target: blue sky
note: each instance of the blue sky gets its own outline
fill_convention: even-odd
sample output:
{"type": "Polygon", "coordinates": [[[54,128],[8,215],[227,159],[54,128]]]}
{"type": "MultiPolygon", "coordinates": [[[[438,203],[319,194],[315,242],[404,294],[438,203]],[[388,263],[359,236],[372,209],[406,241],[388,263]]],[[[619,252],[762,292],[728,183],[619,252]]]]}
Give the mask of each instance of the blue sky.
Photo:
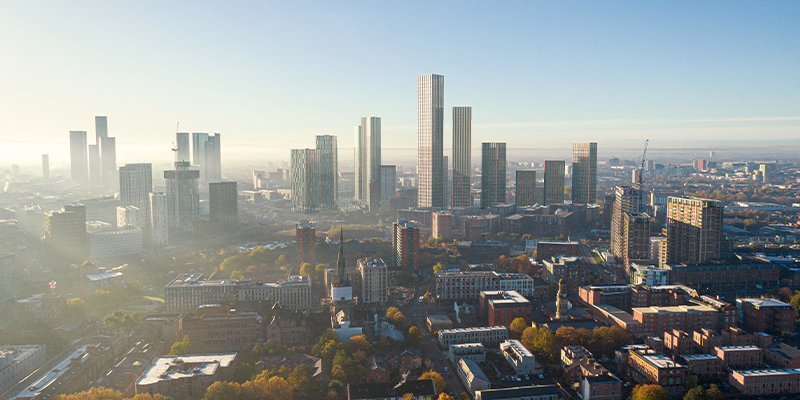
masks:
{"type": "MultiPolygon", "coordinates": [[[[453,105],[473,105],[473,147],[484,141],[507,141],[510,147],[559,146],[586,139],[610,144],[641,143],[647,136],[653,145],[694,141],[799,140],[800,132],[800,1],[705,2],[674,1],[652,2],[340,2],[234,2],[78,1],[64,2],[0,1],[0,143],[5,149],[67,145],[68,130],[93,130],[93,115],[108,115],[110,132],[122,146],[170,145],[178,120],[182,131],[221,132],[225,145],[253,145],[283,149],[313,146],[316,133],[340,134],[340,147],[352,146],[352,130],[362,116],[382,116],[384,147],[416,147],[416,76],[434,72],[445,76],[446,121],[453,105]]],[[[449,146],[450,124],[445,127],[445,147],[449,146]]]]}

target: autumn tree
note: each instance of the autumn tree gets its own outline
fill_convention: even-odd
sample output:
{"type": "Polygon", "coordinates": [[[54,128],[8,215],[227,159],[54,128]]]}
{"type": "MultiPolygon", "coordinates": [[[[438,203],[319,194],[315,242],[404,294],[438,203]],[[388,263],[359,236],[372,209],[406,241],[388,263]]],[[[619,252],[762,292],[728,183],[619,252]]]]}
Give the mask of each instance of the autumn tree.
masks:
{"type": "Polygon", "coordinates": [[[445,269],[445,267],[444,263],[440,262],[433,266],[433,274],[437,274],[443,270],[445,269]]]}
{"type": "Polygon", "coordinates": [[[661,385],[654,384],[648,384],[644,385],[637,385],[633,390],[630,397],[631,400],[666,400],[667,398],[666,393],[661,385]]]}
{"type": "Polygon", "coordinates": [[[436,390],[436,392],[444,392],[446,386],[446,382],[439,373],[432,370],[422,373],[418,380],[426,380],[433,379],[436,390]]]}
{"type": "Polygon", "coordinates": [[[191,343],[188,335],[185,335],[182,340],[175,342],[171,347],[171,352],[167,355],[183,356],[191,353],[191,343]]]}
{"type": "Polygon", "coordinates": [[[313,274],[314,270],[311,264],[309,263],[303,263],[300,268],[300,272],[298,272],[302,275],[308,275],[308,276],[313,278],[313,274]]]}
{"type": "Polygon", "coordinates": [[[233,270],[230,275],[230,279],[233,280],[237,280],[242,279],[244,278],[243,274],[239,271],[237,270],[233,270]]]}
{"type": "Polygon", "coordinates": [[[285,256],[284,255],[280,255],[275,262],[276,267],[281,267],[286,265],[287,264],[287,260],[285,256]]]}
{"type": "Polygon", "coordinates": [[[515,318],[512,322],[509,327],[509,331],[513,334],[513,336],[517,338],[521,338],[523,332],[528,326],[527,322],[522,318],[515,318]]]}
{"type": "Polygon", "coordinates": [[[56,395],[52,400],[164,400],[167,398],[160,394],[154,394],[144,393],[138,394],[131,398],[124,398],[121,392],[115,390],[102,387],[93,387],[87,391],[77,393],[56,395]]]}
{"type": "Polygon", "coordinates": [[[409,346],[414,347],[421,347],[423,343],[423,336],[421,330],[415,326],[411,326],[407,334],[405,339],[405,343],[409,346]]]}

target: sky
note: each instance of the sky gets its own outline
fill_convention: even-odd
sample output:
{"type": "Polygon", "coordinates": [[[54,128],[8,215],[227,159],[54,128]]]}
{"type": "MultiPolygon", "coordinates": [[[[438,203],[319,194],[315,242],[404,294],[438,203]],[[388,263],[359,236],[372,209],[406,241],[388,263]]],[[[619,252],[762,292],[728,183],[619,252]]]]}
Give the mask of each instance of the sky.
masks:
{"type": "Polygon", "coordinates": [[[117,137],[118,163],[142,161],[148,157],[168,157],[178,122],[182,132],[221,132],[224,153],[249,155],[288,154],[290,148],[313,147],[315,134],[339,134],[339,148],[353,147],[353,128],[363,116],[381,116],[384,148],[416,148],[417,75],[433,73],[445,75],[445,147],[450,147],[452,106],[473,106],[473,148],[485,141],[506,141],[510,148],[568,147],[575,141],[597,141],[602,146],[642,146],[646,137],[654,148],[706,143],[800,145],[800,2],[793,1],[505,2],[334,2],[82,1],[57,2],[8,0],[0,3],[0,162],[38,162],[38,154],[50,152],[52,162],[68,162],[68,130],[85,130],[94,137],[94,115],[108,115],[109,135],[117,137]]]}

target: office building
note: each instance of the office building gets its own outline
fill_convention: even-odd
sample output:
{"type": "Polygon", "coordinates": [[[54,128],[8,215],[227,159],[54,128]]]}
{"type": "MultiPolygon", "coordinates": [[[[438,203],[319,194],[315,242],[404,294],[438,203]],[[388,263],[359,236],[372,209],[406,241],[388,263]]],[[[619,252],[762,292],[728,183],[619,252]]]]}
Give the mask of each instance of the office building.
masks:
{"type": "Polygon", "coordinates": [[[50,177],[49,159],[49,155],[43,153],[42,158],[42,174],[43,180],[48,180],[50,177]]]}
{"type": "Polygon", "coordinates": [[[388,202],[395,197],[397,177],[396,176],[396,165],[382,165],[381,168],[380,191],[381,195],[380,194],[381,201],[388,202]]]}
{"type": "Polygon", "coordinates": [[[103,186],[108,189],[116,189],[116,181],[115,177],[117,168],[116,163],[116,143],[114,137],[100,137],[100,144],[101,170],[103,186]]]}
{"type": "Polygon", "coordinates": [[[543,192],[543,205],[560,204],[564,202],[564,186],[565,164],[564,160],[546,160],[545,163],[543,192]]]}
{"type": "Polygon", "coordinates": [[[355,128],[356,134],[355,161],[355,191],[357,200],[368,201],[369,195],[369,183],[372,181],[377,181],[380,189],[381,177],[381,121],[380,117],[361,117],[361,125],[355,128]]]}
{"type": "Polygon", "coordinates": [[[95,116],[96,143],[99,143],[102,138],[108,137],[108,133],[107,116],[95,116]]]}
{"type": "MultiPolygon", "coordinates": [[[[265,300],[268,299],[274,302],[279,303],[282,308],[288,310],[308,310],[312,307],[311,286],[311,281],[308,275],[290,275],[285,282],[266,283],[261,281],[253,282],[247,282],[237,287],[238,291],[237,297],[239,301],[265,300]]],[[[211,285],[220,285],[226,289],[229,281],[212,281],[211,285]]],[[[318,298],[316,300],[318,305],[318,298]]]]}
{"type": "MultiPolygon", "coordinates": [[[[619,260],[623,260],[626,252],[625,245],[627,241],[625,227],[625,213],[640,213],[642,204],[642,191],[632,186],[616,186],[615,193],[611,224],[611,237],[610,246],[612,254],[619,260]]],[[[648,241],[648,255],[647,259],[649,260],[649,238],[648,241]]]]}
{"type": "Polygon", "coordinates": [[[682,305],[678,306],[662,306],[641,307],[633,308],[632,318],[642,324],[642,333],[646,336],[656,336],[670,329],[679,329],[687,332],[699,330],[705,328],[711,330],[715,330],[719,327],[718,314],[718,310],[708,306],[702,305],[682,305]]]}
{"type": "Polygon", "coordinates": [[[711,263],[699,265],[665,264],[663,268],[669,271],[669,278],[671,283],[680,283],[692,287],[703,287],[714,292],[728,292],[757,289],[779,289],[780,266],[770,263],[755,262],[757,263],[727,264],[711,263]]]}
{"type": "Polygon", "coordinates": [[[181,274],[165,286],[165,301],[167,309],[171,312],[188,312],[193,311],[202,305],[209,304],[218,304],[222,301],[233,302],[237,300],[237,281],[231,280],[203,280],[203,274],[181,274]]]}
{"type": "Polygon", "coordinates": [[[90,260],[95,261],[117,258],[136,257],[140,257],[143,252],[142,230],[138,228],[115,229],[114,226],[103,223],[93,223],[88,225],[93,229],[89,234],[90,252],[90,260]]]}
{"type": "Polygon", "coordinates": [[[434,279],[436,301],[478,300],[483,291],[514,291],[526,297],[535,297],[535,293],[543,288],[537,289],[533,278],[526,274],[514,273],[500,273],[493,271],[472,271],[458,272],[444,271],[437,274],[434,279]]]}
{"type": "Polygon", "coordinates": [[[177,132],[176,135],[175,152],[176,152],[174,161],[182,161],[191,162],[191,151],[190,147],[191,143],[190,134],[187,132],[177,132]]]}
{"type": "Polygon", "coordinates": [[[450,197],[451,193],[450,192],[451,182],[450,177],[448,160],[448,156],[443,156],[442,171],[443,176],[442,183],[443,181],[443,186],[442,190],[444,195],[444,208],[448,208],[450,205],[450,197]]]}
{"type": "Polygon", "coordinates": [[[541,372],[543,369],[537,369],[536,365],[535,356],[518,340],[507,340],[500,344],[500,347],[502,354],[511,367],[515,369],[516,375],[522,375],[535,374],[541,372]]]}
{"type": "Polygon", "coordinates": [[[380,190],[380,186],[379,182],[373,180],[368,182],[368,195],[366,201],[368,205],[368,212],[377,212],[380,205],[380,201],[381,195],[380,190]]]}
{"type": "Polygon", "coordinates": [[[443,131],[444,77],[440,75],[430,74],[418,76],[418,168],[417,173],[419,181],[418,188],[418,207],[445,207],[445,200],[443,189],[444,171],[442,171],[443,161],[443,131]]]}
{"type": "Polygon", "coordinates": [[[149,196],[152,191],[152,165],[148,163],[141,163],[137,164],[127,164],[119,169],[119,191],[120,207],[135,206],[140,212],[139,216],[141,219],[136,226],[143,227],[149,226],[150,213],[149,210],[149,196]]]}
{"type": "Polygon", "coordinates": [[[320,206],[320,192],[321,188],[320,173],[320,150],[312,149],[291,149],[291,192],[292,208],[294,211],[303,213],[314,212],[318,210],[320,206]]]}
{"type": "Polygon", "coordinates": [[[255,312],[241,312],[226,306],[215,305],[203,305],[192,313],[181,315],[177,321],[178,338],[182,338],[188,335],[191,346],[190,353],[194,354],[217,353],[223,353],[229,351],[240,351],[252,349],[256,342],[262,339],[262,317],[255,312]]]}
{"type": "Polygon", "coordinates": [[[209,216],[212,223],[219,224],[218,226],[230,229],[235,229],[238,225],[238,199],[237,182],[214,182],[209,184],[209,216]]]}
{"type": "Polygon", "coordinates": [[[517,207],[532,206],[536,204],[536,171],[532,170],[516,170],[516,203],[517,207]]]}
{"type": "Polygon", "coordinates": [[[86,131],[70,131],[70,159],[71,179],[79,184],[89,184],[89,174],[87,150],[87,136],[86,131]]]}
{"type": "Polygon", "coordinates": [[[0,346],[0,393],[3,393],[10,389],[44,364],[47,359],[44,345],[21,345],[17,346],[0,346]]]}
{"type": "Polygon", "coordinates": [[[453,344],[468,343],[480,343],[487,345],[500,344],[508,339],[508,329],[504,326],[490,326],[486,327],[479,327],[441,330],[438,337],[439,345],[444,349],[453,344]]]}
{"type": "Polygon", "coordinates": [[[480,343],[465,343],[461,344],[453,344],[449,346],[448,357],[453,363],[457,363],[459,358],[464,358],[479,363],[485,362],[486,356],[486,352],[484,346],[480,343]]]}
{"type": "Polygon", "coordinates": [[[150,193],[148,206],[150,214],[149,216],[150,242],[155,246],[167,246],[169,242],[168,238],[169,216],[168,196],[164,193],[150,193]]]}
{"type": "Polygon", "coordinates": [[[167,356],[156,358],[152,363],[136,381],[135,386],[136,393],[141,394],[147,393],[153,395],[160,394],[166,397],[178,400],[194,399],[203,397],[208,387],[216,381],[230,381],[236,366],[236,353],[227,353],[225,354],[212,354],[177,356],[167,356]]]}
{"type": "Polygon", "coordinates": [[[62,207],[62,211],[53,211],[45,214],[45,233],[50,243],[70,261],[85,261],[89,255],[89,239],[86,227],[86,218],[85,207],[82,205],[72,205],[62,207]]]}
{"type": "Polygon", "coordinates": [[[485,209],[490,207],[495,203],[505,203],[506,163],[506,143],[483,143],[482,146],[481,207],[485,209]]]}
{"type": "MultiPolygon", "coordinates": [[[[142,213],[138,207],[134,206],[119,206],[117,209],[117,218],[116,227],[123,228],[142,228],[142,213]]],[[[149,222],[149,214],[146,217],[149,222]]],[[[148,202],[149,204],[149,197],[148,202]]]]}
{"type": "Polygon", "coordinates": [[[627,267],[633,263],[648,263],[650,260],[650,218],[648,214],[637,212],[623,213],[622,259],[624,264],[627,267]]]}
{"type": "Polygon", "coordinates": [[[100,144],[91,144],[88,146],[89,176],[90,182],[92,186],[101,186],[103,183],[102,168],[100,150],[100,144]]]}
{"type": "Polygon", "coordinates": [[[472,197],[470,191],[471,185],[470,181],[471,177],[471,107],[453,107],[453,144],[452,167],[453,171],[451,201],[452,207],[467,207],[472,206],[472,197]]]}
{"type": "Polygon", "coordinates": [[[452,236],[452,213],[448,211],[438,211],[432,213],[431,230],[431,237],[438,239],[450,239],[452,236]]]}
{"type": "Polygon", "coordinates": [[[395,265],[402,268],[415,271],[419,270],[419,251],[420,243],[419,228],[415,225],[404,220],[399,220],[393,224],[393,252],[395,265]]]}
{"type": "Polygon", "coordinates": [[[164,171],[164,177],[166,181],[168,210],[170,227],[180,230],[191,230],[195,222],[199,215],[199,196],[198,187],[199,171],[189,169],[189,163],[184,161],[175,162],[175,169],[164,171]]]}
{"type": "Polygon", "coordinates": [[[296,223],[297,262],[298,267],[304,263],[308,263],[315,267],[315,246],[316,242],[315,233],[315,227],[314,222],[305,220],[296,223]]]}
{"type": "Polygon", "coordinates": [[[666,256],[666,264],[701,264],[711,260],[719,258],[722,245],[723,215],[723,205],[720,201],[706,199],[675,197],[669,197],[667,201],[667,218],[666,229],[667,233],[666,256]]]}
{"type": "Polygon", "coordinates": [[[220,134],[217,133],[212,135],[207,133],[192,133],[192,164],[200,168],[201,178],[204,182],[215,182],[221,180],[221,149],[220,134]]]}
{"type": "Polygon", "coordinates": [[[358,260],[357,267],[361,277],[361,292],[359,296],[359,304],[385,304],[388,300],[388,267],[382,259],[376,259],[364,258],[358,260]]]}
{"type": "Polygon", "coordinates": [[[597,166],[597,143],[593,142],[589,143],[573,143],[572,183],[572,199],[573,203],[590,203],[592,204],[596,202],[597,166]]]}
{"type": "Polygon", "coordinates": [[[338,155],[337,136],[333,135],[316,135],[316,148],[320,153],[320,202],[322,207],[335,209],[337,205],[338,193],[338,155]]]}
{"type": "Polygon", "coordinates": [[[455,367],[456,373],[467,392],[474,398],[476,391],[487,390],[490,388],[491,384],[489,380],[478,364],[471,360],[462,358],[458,360],[458,361],[455,367]]]}

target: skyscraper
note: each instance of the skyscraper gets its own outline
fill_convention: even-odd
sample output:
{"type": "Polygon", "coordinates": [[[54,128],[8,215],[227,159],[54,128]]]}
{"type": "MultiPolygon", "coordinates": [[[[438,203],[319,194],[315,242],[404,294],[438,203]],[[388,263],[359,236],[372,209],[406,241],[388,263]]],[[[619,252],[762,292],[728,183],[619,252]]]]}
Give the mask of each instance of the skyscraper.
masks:
{"type": "Polygon", "coordinates": [[[96,186],[102,186],[103,182],[103,171],[101,162],[100,149],[100,144],[90,144],[88,146],[89,176],[91,185],[96,186]]]}
{"type": "Polygon", "coordinates": [[[209,215],[211,222],[223,227],[230,229],[235,229],[238,224],[238,199],[237,182],[214,182],[209,184],[209,215]]]}
{"type": "Polygon", "coordinates": [[[209,135],[205,148],[205,164],[203,165],[204,177],[203,179],[207,182],[216,182],[221,180],[221,138],[219,133],[215,133],[214,135],[209,135]]]}
{"type": "Polygon", "coordinates": [[[641,212],[625,212],[623,215],[622,256],[623,262],[626,267],[634,263],[649,263],[650,259],[650,218],[648,214],[641,212]]]}
{"type": "Polygon", "coordinates": [[[175,161],[190,161],[190,142],[191,144],[190,135],[188,132],[177,132],[176,135],[176,148],[177,148],[175,161]]]}
{"type": "Polygon", "coordinates": [[[506,143],[482,143],[482,169],[481,182],[482,186],[481,193],[481,208],[490,208],[493,203],[505,203],[506,174],[506,143]]]}
{"type": "Polygon", "coordinates": [[[415,225],[404,220],[399,220],[393,224],[393,245],[394,261],[396,266],[415,271],[419,269],[419,249],[420,243],[419,228],[415,225]]]}
{"type": "Polygon", "coordinates": [[[313,221],[304,220],[298,222],[296,225],[297,262],[298,267],[299,266],[304,263],[308,263],[315,267],[315,245],[316,241],[315,236],[315,226],[313,221]]]}
{"type": "Polygon", "coordinates": [[[671,264],[683,263],[688,264],[699,264],[719,258],[722,245],[723,219],[723,205],[717,200],[694,198],[675,197],[669,196],[667,203],[667,221],[666,226],[667,232],[666,263],[671,264]]]}
{"type": "Polygon", "coordinates": [[[42,166],[43,180],[47,180],[50,178],[49,163],[49,155],[43,153],[42,158],[42,166]]]}
{"type": "Polygon", "coordinates": [[[154,246],[165,246],[169,244],[168,237],[169,213],[168,200],[167,195],[163,193],[149,193],[149,203],[148,207],[150,211],[150,218],[149,223],[151,240],[154,246]]]}
{"type": "Polygon", "coordinates": [[[192,135],[192,158],[191,163],[195,166],[201,166],[205,161],[205,146],[208,141],[208,134],[204,133],[194,132],[192,135]]]}
{"type": "Polygon", "coordinates": [[[321,184],[320,190],[321,204],[323,207],[335,209],[337,205],[338,193],[338,155],[337,136],[331,135],[318,135],[316,138],[316,147],[320,152],[320,178],[321,184]]]}
{"type": "Polygon", "coordinates": [[[451,185],[449,173],[449,163],[448,165],[449,157],[447,156],[443,156],[442,170],[443,172],[443,188],[442,188],[444,199],[444,208],[448,207],[450,203],[450,189],[451,185]]]}
{"type": "Polygon", "coordinates": [[[170,226],[179,230],[191,230],[195,221],[199,215],[199,194],[198,187],[199,171],[189,169],[190,166],[188,162],[180,161],[175,163],[175,169],[164,171],[164,177],[166,181],[168,211],[170,226]]]}
{"type": "Polygon", "coordinates": [[[291,149],[291,173],[292,205],[293,210],[297,212],[313,212],[318,210],[320,206],[320,150],[314,149],[291,149]]]}
{"type": "Polygon", "coordinates": [[[87,154],[87,136],[86,131],[70,131],[70,155],[71,179],[80,184],[89,184],[89,176],[87,154]]]}
{"type": "Polygon", "coordinates": [[[85,261],[89,254],[89,237],[86,228],[86,218],[85,207],[79,204],[63,206],[61,211],[53,211],[45,214],[44,221],[46,235],[49,242],[70,261],[85,261]]]}
{"type": "Polygon", "coordinates": [[[108,133],[107,116],[96,116],[95,118],[96,140],[96,144],[100,144],[101,138],[108,137],[108,133]]]}
{"type": "Polygon", "coordinates": [[[516,205],[519,207],[536,205],[535,195],[536,181],[536,171],[532,170],[516,170],[516,205]]]}
{"type": "Polygon", "coordinates": [[[444,77],[440,75],[431,74],[418,76],[418,206],[423,207],[444,207],[443,178],[443,117],[444,77]]]}
{"type": "Polygon", "coordinates": [[[614,202],[611,221],[610,248],[613,255],[620,260],[624,260],[626,254],[627,234],[625,226],[625,213],[637,213],[641,212],[642,200],[642,191],[635,187],[631,186],[616,186],[614,196],[614,202]]]}
{"type": "Polygon", "coordinates": [[[149,226],[150,215],[149,208],[150,201],[149,196],[152,191],[152,165],[148,163],[141,163],[137,164],[127,164],[119,169],[119,178],[120,186],[119,195],[121,207],[134,206],[140,210],[140,221],[139,226],[145,227],[149,226]]]}
{"type": "Polygon", "coordinates": [[[471,107],[453,107],[453,144],[452,167],[453,172],[452,185],[452,196],[451,203],[452,207],[466,207],[472,205],[472,197],[470,193],[471,163],[471,107]]]}
{"type": "Polygon", "coordinates": [[[561,160],[545,160],[544,183],[544,205],[559,204],[564,202],[564,185],[565,161],[561,160]]]}
{"type": "Polygon", "coordinates": [[[103,186],[108,189],[113,189],[114,187],[116,171],[116,154],[115,137],[100,137],[100,152],[102,171],[102,178],[103,186]]]}
{"type": "Polygon", "coordinates": [[[388,201],[395,197],[396,187],[396,170],[397,172],[396,165],[382,165],[381,168],[381,189],[380,189],[382,201],[388,201]]]}
{"type": "Polygon", "coordinates": [[[364,304],[369,304],[374,303],[383,304],[388,301],[388,267],[382,259],[362,258],[357,261],[357,268],[360,274],[361,282],[361,291],[359,294],[359,303],[364,304]]]}
{"type": "Polygon", "coordinates": [[[589,143],[573,143],[572,189],[572,199],[573,203],[596,203],[596,188],[597,178],[596,174],[597,166],[597,143],[593,142],[589,143]]]}
{"type": "Polygon", "coordinates": [[[362,117],[360,126],[356,128],[356,146],[355,159],[356,165],[355,172],[356,198],[363,201],[367,201],[369,193],[369,181],[376,181],[380,186],[381,150],[381,121],[380,117],[362,117]]]}

